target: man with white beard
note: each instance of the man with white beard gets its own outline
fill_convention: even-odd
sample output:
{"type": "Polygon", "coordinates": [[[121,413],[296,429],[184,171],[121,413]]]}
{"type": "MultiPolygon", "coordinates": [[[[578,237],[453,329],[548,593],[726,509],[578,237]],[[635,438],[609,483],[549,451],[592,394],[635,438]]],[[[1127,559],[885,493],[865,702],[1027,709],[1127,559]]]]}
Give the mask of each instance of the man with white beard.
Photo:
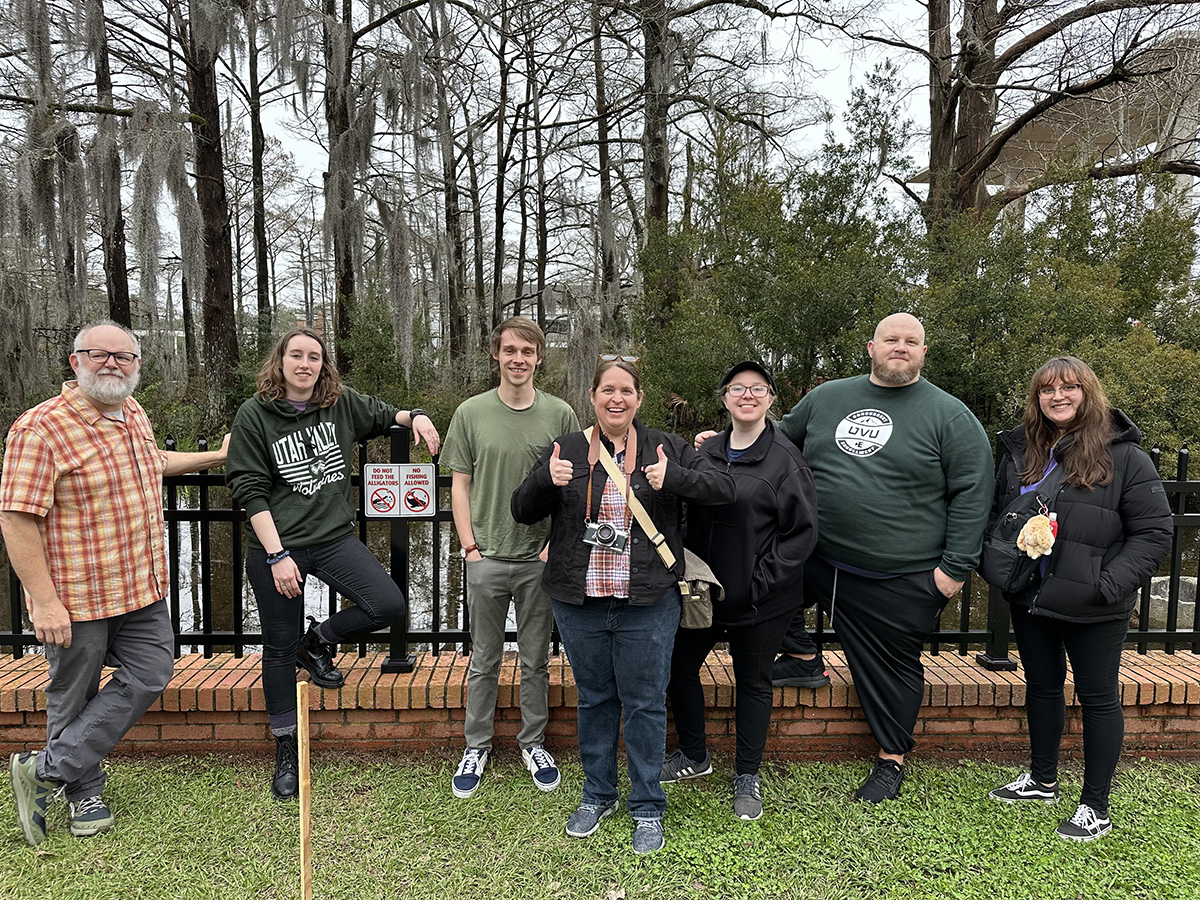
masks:
{"type": "Polygon", "coordinates": [[[80,838],[110,830],[114,818],[102,798],[105,776],[99,764],[165,688],[173,674],[173,632],[166,600],[169,578],[164,539],[162,477],[206,469],[225,462],[229,434],[218,451],[197,454],[159,451],[145,410],[130,396],[140,380],[140,347],[132,332],[108,320],[86,326],[77,334],[69,360],[78,380],[65,382],[59,395],[23,413],[9,430],[0,482],[0,525],[13,568],[21,580],[35,635],[45,646],[50,678],[46,691],[48,741],[40,751],[13,754],[9,765],[19,821],[26,841],[35,846],[46,838],[46,807],[59,792],[67,794],[70,833],[80,838]],[[104,666],[116,668],[103,690],[98,687],[104,666]]]}

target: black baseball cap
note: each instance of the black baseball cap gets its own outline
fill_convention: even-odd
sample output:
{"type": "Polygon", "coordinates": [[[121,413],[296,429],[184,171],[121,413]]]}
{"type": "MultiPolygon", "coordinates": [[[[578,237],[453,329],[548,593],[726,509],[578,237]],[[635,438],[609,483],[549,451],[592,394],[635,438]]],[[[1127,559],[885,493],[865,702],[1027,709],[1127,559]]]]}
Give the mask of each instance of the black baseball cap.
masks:
{"type": "Polygon", "coordinates": [[[724,389],[736,375],[744,371],[752,371],[760,375],[765,379],[773,395],[778,393],[774,379],[770,371],[760,363],[752,360],[747,360],[732,366],[721,379],[718,386],[719,391],[724,389]]]}

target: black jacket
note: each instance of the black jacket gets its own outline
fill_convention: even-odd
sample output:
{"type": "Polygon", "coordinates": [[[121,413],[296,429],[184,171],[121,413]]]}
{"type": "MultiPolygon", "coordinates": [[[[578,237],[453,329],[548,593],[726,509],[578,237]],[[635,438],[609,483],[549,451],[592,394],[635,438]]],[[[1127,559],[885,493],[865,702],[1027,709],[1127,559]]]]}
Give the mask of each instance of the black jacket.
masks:
{"type": "Polygon", "coordinates": [[[803,603],[802,568],[817,542],[817,497],[812,475],[800,450],[768,421],[765,430],[739,459],[729,464],[726,453],[731,428],[707,440],[699,451],[733,476],[737,494],[733,503],[716,506],[688,505],[686,546],[706,560],[725,589],[725,600],[714,605],[714,620],[724,625],[749,625],[797,610],[803,603]]]}
{"type": "MultiPolygon", "coordinates": [[[[559,436],[560,458],[572,461],[575,470],[571,482],[561,489],[553,484],[547,467],[553,444],[545,451],[511,499],[511,511],[516,522],[534,524],[549,515],[552,519],[547,563],[542,585],[552,598],[576,604],[585,602],[586,575],[592,547],[583,543],[588,470],[588,442],[582,431],[559,436]]],[[[683,547],[682,532],[683,500],[699,503],[731,503],[735,494],[733,479],[675,434],[649,430],[636,420],[632,423],[637,433],[637,467],[630,477],[632,490],[666,540],[682,571],[683,547]],[[657,449],[661,443],[669,461],[662,491],[653,491],[641,469],[658,462],[657,449]]],[[[668,570],[635,518],[630,525],[630,604],[652,605],[679,580],[679,574],[668,570]]],[[[593,505],[598,507],[608,475],[599,461],[593,471],[593,505]]],[[[613,447],[605,440],[605,447],[612,453],[613,447]]]]}
{"type": "MultiPolygon", "coordinates": [[[[1060,525],[1044,578],[1022,595],[1004,595],[1008,601],[1029,606],[1030,612],[1073,622],[1091,622],[1129,618],[1135,604],[1137,591],[1143,581],[1154,573],[1169,551],[1172,533],[1171,515],[1161,480],[1147,454],[1139,447],[1140,432],[1125,414],[1114,409],[1112,446],[1114,477],[1108,485],[1096,485],[1091,492],[1070,484],[1060,487],[1054,507],[1060,525]]],[[[989,526],[1019,493],[1021,464],[1026,445],[1024,429],[1020,427],[1000,436],[1000,459],[989,526]]]]}

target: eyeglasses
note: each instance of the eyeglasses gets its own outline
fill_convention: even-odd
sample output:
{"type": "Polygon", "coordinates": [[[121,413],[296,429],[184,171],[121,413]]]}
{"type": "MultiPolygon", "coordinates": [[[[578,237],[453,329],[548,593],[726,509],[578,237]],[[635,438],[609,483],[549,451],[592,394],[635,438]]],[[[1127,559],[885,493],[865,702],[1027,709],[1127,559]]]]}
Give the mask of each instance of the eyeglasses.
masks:
{"type": "Polygon", "coordinates": [[[130,365],[139,358],[138,354],[131,352],[116,352],[99,349],[82,349],[74,351],[78,354],[86,354],[91,361],[95,363],[106,363],[111,356],[119,365],[124,366],[130,365]]]}
{"type": "Polygon", "coordinates": [[[1042,397],[1049,398],[1054,397],[1056,393],[1060,392],[1064,395],[1073,394],[1081,391],[1081,385],[1074,383],[1066,383],[1056,386],[1045,386],[1039,389],[1038,393],[1042,397]]]}
{"type": "Polygon", "coordinates": [[[770,392],[770,387],[766,384],[761,383],[748,386],[743,384],[731,384],[725,388],[725,393],[736,398],[743,396],[748,390],[754,397],[761,398],[767,396],[770,392]]]}
{"type": "Polygon", "coordinates": [[[609,362],[620,361],[636,365],[640,362],[640,357],[629,355],[607,354],[600,354],[596,357],[600,361],[609,362]]]}

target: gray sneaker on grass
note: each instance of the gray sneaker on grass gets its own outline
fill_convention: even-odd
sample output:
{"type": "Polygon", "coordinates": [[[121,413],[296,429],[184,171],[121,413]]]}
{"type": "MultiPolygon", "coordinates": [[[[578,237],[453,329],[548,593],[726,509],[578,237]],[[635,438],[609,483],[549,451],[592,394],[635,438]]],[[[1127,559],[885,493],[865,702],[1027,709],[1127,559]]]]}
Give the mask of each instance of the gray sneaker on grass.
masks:
{"type": "Polygon", "coordinates": [[[661,818],[653,819],[635,819],[635,827],[632,839],[633,851],[638,854],[648,854],[662,849],[665,845],[665,839],[663,831],[663,822],[661,818]]]}
{"type": "Polygon", "coordinates": [[[733,799],[733,810],[736,817],[748,821],[760,819],[764,810],[761,797],[761,784],[759,775],[739,774],[732,779],[733,799]]]}
{"type": "Polygon", "coordinates": [[[615,808],[615,803],[604,806],[582,802],[569,818],[566,824],[566,835],[577,838],[585,838],[591,836],[598,828],[602,819],[611,814],[615,808]]]}

